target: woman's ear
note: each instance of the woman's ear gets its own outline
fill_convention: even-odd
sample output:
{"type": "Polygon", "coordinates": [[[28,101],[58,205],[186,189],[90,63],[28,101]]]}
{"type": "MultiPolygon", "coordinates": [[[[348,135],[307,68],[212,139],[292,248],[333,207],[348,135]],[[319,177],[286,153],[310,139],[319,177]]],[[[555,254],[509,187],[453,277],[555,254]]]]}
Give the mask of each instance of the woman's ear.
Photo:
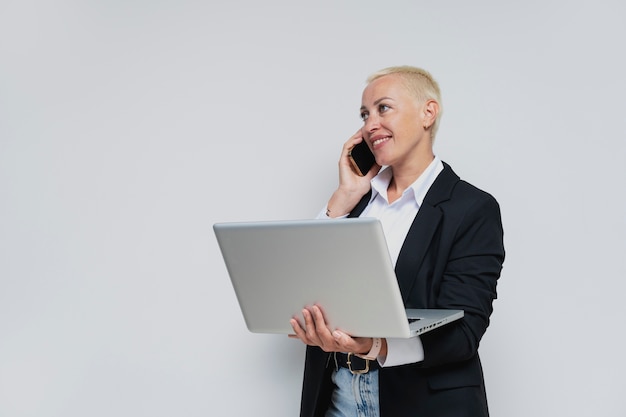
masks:
{"type": "Polygon", "coordinates": [[[428,129],[434,124],[436,119],[439,112],[439,105],[437,101],[431,99],[426,102],[423,107],[424,115],[423,121],[424,125],[424,129],[428,129]]]}

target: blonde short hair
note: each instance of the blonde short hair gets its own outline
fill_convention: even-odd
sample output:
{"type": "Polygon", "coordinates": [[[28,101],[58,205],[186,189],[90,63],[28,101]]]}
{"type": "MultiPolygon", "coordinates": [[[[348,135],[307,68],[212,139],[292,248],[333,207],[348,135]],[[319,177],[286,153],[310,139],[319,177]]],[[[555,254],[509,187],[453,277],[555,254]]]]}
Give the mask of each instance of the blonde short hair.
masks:
{"type": "Polygon", "coordinates": [[[368,84],[379,78],[388,75],[398,75],[404,83],[406,88],[414,95],[419,102],[424,103],[429,100],[435,100],[439,105],[439,110],[436,119],[431,128],[431,137],[433,140],[438,130],[443,110],[439,85],[430,73],[423,69],[411,66],[392,66],[378,71],[369,76],[366,80],[368,84]]]}

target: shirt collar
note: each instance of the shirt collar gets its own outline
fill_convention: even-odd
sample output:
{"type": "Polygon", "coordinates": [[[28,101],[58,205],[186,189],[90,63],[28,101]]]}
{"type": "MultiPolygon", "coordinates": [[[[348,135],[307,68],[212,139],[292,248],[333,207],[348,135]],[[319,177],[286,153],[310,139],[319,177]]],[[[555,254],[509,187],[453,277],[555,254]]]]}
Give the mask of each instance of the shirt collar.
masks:
{"type": "MultiPolygon", "coordinates": [[[[429,165],[424,171],[403,193],[412,193],[418,206],[421,206],[426,194],[438,175],[443,169],[443,163],[436,155],[429,165]]],[[[372,194],[370,202],[379,194],[387,200],[387,191],[393,175],[391,167],[387,166],[382,168],[380,172],[371,180],[372,194]]]]}

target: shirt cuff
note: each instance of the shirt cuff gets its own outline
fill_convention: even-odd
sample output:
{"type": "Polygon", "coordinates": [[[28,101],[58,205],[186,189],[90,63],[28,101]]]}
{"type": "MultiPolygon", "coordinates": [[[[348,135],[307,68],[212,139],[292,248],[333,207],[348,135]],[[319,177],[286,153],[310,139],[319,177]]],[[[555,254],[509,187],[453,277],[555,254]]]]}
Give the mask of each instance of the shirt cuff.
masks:
{"type": "Polygon", "coordinates": [[[416,336],[408,339],[392,338],[387,338],[387,356],[378,356],[378,361],[381,367],[386,367],[397,366],[412,363],[420,362],[424,360],[424,352],[422,343],[420,337],[416,336]]]}

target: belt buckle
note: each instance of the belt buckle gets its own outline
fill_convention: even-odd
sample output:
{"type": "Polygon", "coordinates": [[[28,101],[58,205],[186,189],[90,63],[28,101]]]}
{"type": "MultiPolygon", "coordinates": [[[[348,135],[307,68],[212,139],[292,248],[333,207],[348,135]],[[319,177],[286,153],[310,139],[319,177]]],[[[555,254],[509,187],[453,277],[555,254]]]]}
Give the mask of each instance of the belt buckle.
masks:
{"type": "Polygon", "coordinates": [[[357,370],[353,370],[352,367],[351,357],[354,353],[347,353],[347,358],[346,363],[348,366],[349,371],[354,375],[369,373],[369,359],[364,359],[366,364],[364,369],[357,370]]]}

